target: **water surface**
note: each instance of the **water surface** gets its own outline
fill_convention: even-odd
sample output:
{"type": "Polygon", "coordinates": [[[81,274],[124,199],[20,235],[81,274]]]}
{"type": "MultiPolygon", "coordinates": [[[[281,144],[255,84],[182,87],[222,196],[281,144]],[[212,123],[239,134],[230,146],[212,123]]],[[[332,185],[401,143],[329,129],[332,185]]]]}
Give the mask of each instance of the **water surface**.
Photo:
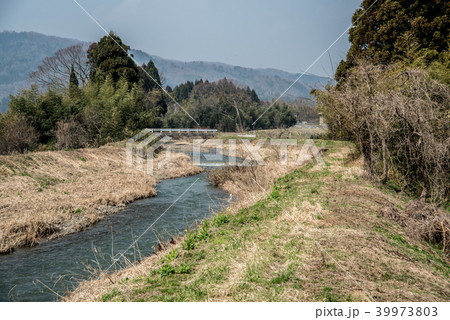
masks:
{"type": "MultiPolygon", "coordinates": [[[[67,291],[75,288],[77,281],[88,278],[89,274],[86,269],[86,265],[95,266],[100,265],[103,271],[112,265],[112,257],[128,249],[133,242],[141,235],[135,246],[128,250],[125,256],[132,261],[151,255],[159,240],[167,241],[171,236],[183,234],[185,229],[191,227],[195,224],[211,214],[211,209],[220,210],[228,201],[228,194],[222,190],[208,185],[205,172],[194,176],[161,181],[156,187],[158,194],[154,197],[137,201],[129,205],[124,211],[113,215],[81,232],[69,235],[62,238],[42,243],[36,247],[19,249],[12,254],[0,256],[0,301],[54,301],[59,300],[57,294],[64,295],[67,291]],[[183,196],[179,198],[190,185],[193,185],[183,196]],[[143,234],[153,223],[153,227],[143,234]],[[178,198],[176,204],[170,205],[178,198]]],[[[113,271],[116,265],[109,270],[113,271]]]]}

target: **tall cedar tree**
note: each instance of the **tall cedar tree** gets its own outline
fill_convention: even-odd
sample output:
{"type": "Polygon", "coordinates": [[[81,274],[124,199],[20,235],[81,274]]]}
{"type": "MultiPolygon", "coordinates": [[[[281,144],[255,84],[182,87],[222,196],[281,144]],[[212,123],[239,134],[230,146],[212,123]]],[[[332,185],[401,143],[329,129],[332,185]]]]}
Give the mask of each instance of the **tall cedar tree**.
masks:
{"type": "Polygon", "coordinates": [[[363,60],[373,63],[387,64],[407,59],[413,60],[416,53],[425,49],[432,50],[438,53],[448,50],[450,22],[450,2],[443,0],[378,0],[371,8],[367,10],[376,0],[363,0],[361,8],[357,9],[352,18],[354,26],[350,29],[349,38],[351,45],[345,61],[341,61],[337,69],[335,77],[338,81],[345,76],[346,72],[355,65],[355,61],[363,60]]]}
{"type": "Polygon", "coordinates": [[[143,64],[140,70],[140,75],[143,80],[143,88],[146,92],[151,91],[154,89],[160,89],[161,87],[161,82],[159,73],[155,65],[152,60],[150,60],[147,65],[143,64]]]}
{"type": "Polygon", "coordinates": [[[112,32],[107,36],[102,37],[98,43],[92,43],[87,52],[89,64],[91,65],[92,70],[89,78],[95,82],[100,83],[105,80],[107,75],[110,75],[115,83],[123,76],[129,83],[137,83],[139,80],[139,76],[138,68],[132,59],[128,55],[129,46],[125,45],[120,38],[120,37],[112,32]]]}
{"type": "Polygon", "coordinates": [[[162,89],[162,86],[160,76],[158,70],[152,60],[150,60],[147,65],[143,64],[139,70],[139,75],[141,79],[142,87],[145,92],[146,101],[148,102],[148,108],[159,108],[161,113],[165,113],[167,110],[167,104],[165,94],[162,89]]]}
{"type": "Polygon", "coordinates": [[[69,96],[72,97],[77,94],[79,83],[77,77],[75,73],[73,63],[71,66],[71,69],[69,81],[69,96]]]}

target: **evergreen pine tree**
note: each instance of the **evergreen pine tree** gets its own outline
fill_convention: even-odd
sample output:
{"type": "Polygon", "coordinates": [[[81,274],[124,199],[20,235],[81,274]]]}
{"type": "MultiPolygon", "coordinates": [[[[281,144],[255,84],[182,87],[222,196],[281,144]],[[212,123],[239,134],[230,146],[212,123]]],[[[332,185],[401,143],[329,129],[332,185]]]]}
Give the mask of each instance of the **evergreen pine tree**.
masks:
{"type": "Polygon", "coordinates": [[[140,71],[140,76],[143,81],[143,88],[146,92],[151,91],[154,89],[160,89],[161,87],[161,82],[159,73],[157,68],[152,60],[150,60],[147,65],[143,64],[142,67],[145,71],[146,72],[140,71]]]}
{"type": "Polygon", "coordinates": [[[79,83],[76,75],[74,71],[74,67],[72,63],[71,68],[71,69],[69,81],[69,96],[71,97],[75,96],[78,92],[78,87],[79,83]]]}
{"type": "Polygon", "coordinates": [[[123,43],[119,36],[118,36],[112,32],[107,36],[102,37],[98,43],[91,44],[87,52],[89,63],[92,68],[90,79],[97,83],[102,82],[106,79],[107,75],[110,75],[115,83],[119,81],[119,79],[123,77],[130,83],[137,83],[139,79],[138,74],[138,68],[132,59],[128,55],[127,51],[131,48],[123,43]]]}
{"type": "Polygon", "coordinates": [[[355,62],[359,59],[373,63],[387,64],[398,61],[413,60],[424,50],[431,50],[438,54],[448,50],[450,22],[450,2],[441,0],[377,0],[363,0],[360,8],[354,13],[352,20],[355,25],[349,30],[349,39],[351,46],[347,54],[346,60],[342,60],[336,71],[335,79],[338,80],[345,76],[348,69],[354,66],[355,62]]]}

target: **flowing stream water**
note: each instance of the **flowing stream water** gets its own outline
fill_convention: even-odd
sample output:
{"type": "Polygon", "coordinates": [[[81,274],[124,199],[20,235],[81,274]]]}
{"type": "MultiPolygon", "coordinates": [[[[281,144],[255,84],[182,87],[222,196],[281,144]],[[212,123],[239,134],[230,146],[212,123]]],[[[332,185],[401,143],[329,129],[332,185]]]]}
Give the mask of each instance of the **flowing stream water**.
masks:
{"type": "MultiPolygon", "coordinates": [[[[59,239],[44,242],[35,247],[18,249],[12,254],[0,256],[0,301],[56,301],[69,290],[74,289],[78,281],[90,277],[86,266],[100,266],[104,270],[112,265],[112,256],[123,252],[129,248],[125,255],[131,261],[136,261],[143,257],[151,255],[159,241],[168,241],[172,236],[184,234],[186,229],[210,215],[213,210],[219,210],[229,202],[229,196],[224,190],[210,186],[206,178],[206,172],[193,176],[161,181],[156,187],[158,196],[134,202],[121,212],[110,216],[81,232],[72,234],[59,239]],[[190,189],[180,197],[190,185],[190,189]],[[153,224],[152,228],[145,232],[153,224]],[[135,245],[130,248],[134,241],[135,245]]],[[[118,267],[114,265],[110,270],[118,267]]]]}

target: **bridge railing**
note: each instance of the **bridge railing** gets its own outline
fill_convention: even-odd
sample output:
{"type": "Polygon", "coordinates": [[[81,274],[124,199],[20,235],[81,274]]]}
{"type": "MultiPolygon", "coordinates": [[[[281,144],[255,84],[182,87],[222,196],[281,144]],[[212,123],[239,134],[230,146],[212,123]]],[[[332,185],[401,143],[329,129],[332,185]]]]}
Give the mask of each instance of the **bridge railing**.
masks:
{"type": "Polygon", "coordinates": [[[209,134],[213,134],[217,133],[218,129],[195,129],[175,128],[149,128],[148,130],[153,133],[196,133],[209,134]]]}

